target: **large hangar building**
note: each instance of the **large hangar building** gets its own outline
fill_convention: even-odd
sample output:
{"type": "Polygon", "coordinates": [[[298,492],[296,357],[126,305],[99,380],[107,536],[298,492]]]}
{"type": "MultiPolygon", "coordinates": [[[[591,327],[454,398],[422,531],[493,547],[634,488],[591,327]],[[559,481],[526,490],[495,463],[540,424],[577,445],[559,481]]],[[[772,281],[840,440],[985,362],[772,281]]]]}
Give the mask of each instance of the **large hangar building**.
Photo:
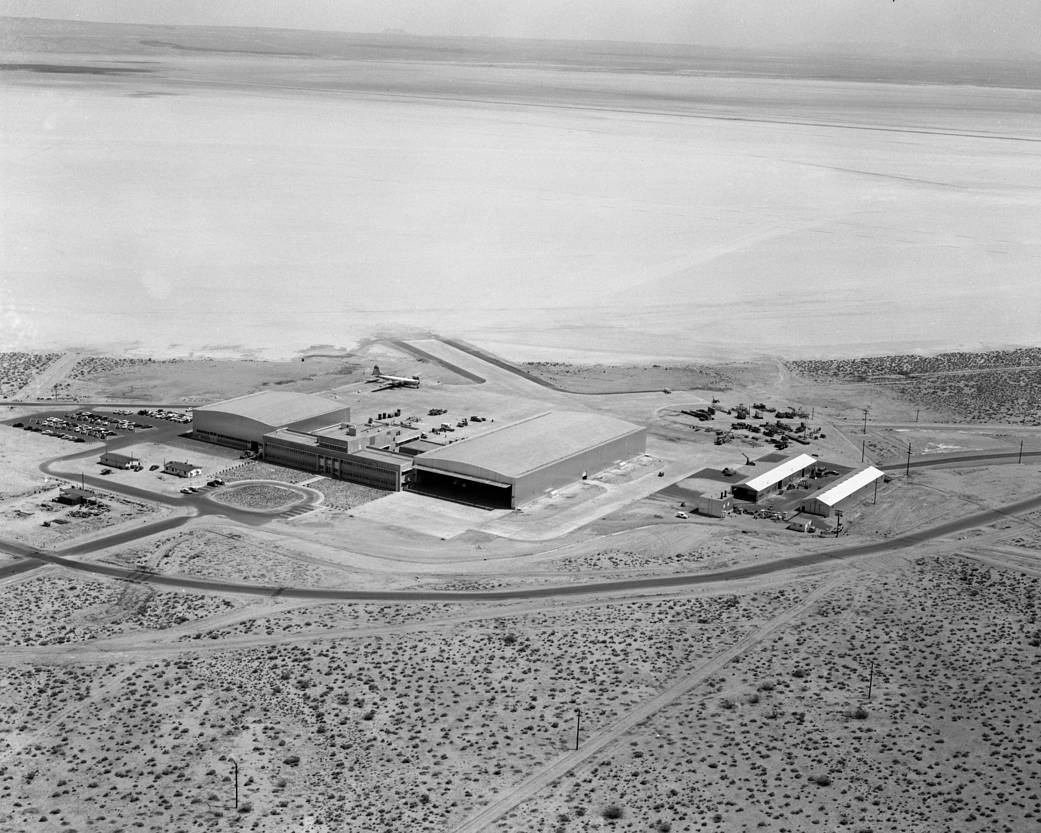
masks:
{"type": "Polygon", "coordinates": [[[243,450],[260,451],[264,435],[279,429],[288,428],[301,432],[307,432],[336,423],[350,421],[350,408],[343,404],[322,396],[301,393],[277,391],[263,391],[196,408],[193,413],[193,435],[198,439],[243,450]]]}
{"type": "Polygon", "coordinates": [[[615,463],[645,453],[647,429],[616,418],[589,413],[555,411],[545,413],[421,454],[414,459],[413,489],[439,497],[497,508],[515,508],[548,490],[579,480],[584,475],[599,472],[615,463]]]}

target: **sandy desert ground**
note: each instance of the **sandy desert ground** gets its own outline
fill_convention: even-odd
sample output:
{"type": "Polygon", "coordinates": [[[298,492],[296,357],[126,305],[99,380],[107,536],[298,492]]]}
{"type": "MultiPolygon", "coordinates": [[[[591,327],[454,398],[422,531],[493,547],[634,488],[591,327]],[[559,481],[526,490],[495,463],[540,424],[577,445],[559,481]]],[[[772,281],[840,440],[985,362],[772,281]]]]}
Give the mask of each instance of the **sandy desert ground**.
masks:
{"type": "MultiPolygon", "coordinates": [[[[892,481],[850,509],[839,541],[799,535],[766,518],[677,519],[678,498],[657,486],[657,467],[720,465],[736,452],[675,421],[679,401],[826,399],[832,381],[794,375],[774,361],[684,371],[693,380],[726,378],[731,389],[620,394],[559,394],[435,342],[424,345],[491,381],[440,386],[435,395],[454,408],[509,415],[570,402],[647,421],[661,457],[650,468],[655,492],[551,541],[523,541],[468,528],[464,511],[451,537],[387,523],[396,496],[218,453],[210,463],[225,471],[231,503],[279,502],[290,483],[305,481],[325,498],[320,511],[249,528],[212,516],[89,556],[129,571],[126,579],[96,577],[52,567],[0,581],[7,646],[0,660],[0,686],[10,707],[0,727],[0,829],[293,830],[375,829],[552,831],[824,829],[1024,830],[1037,816],[1036,726],[1026,718],[1037,684],[1037,510],[909,550],[677,590],[593,594],[558,600],[345,603],[220,591],[219,582],[246,582],[269,587],[458,590],[534,588],[754,567],[848,543],[880,541],[1034,494],[1038,464],[929,468],[892,481]],[[153,573],[218,583],[184,590],[150,586],[153,573]],[[865,658],[877,660],[871,701],[866,699],[865,658]],[[239,806],[234,805],[233,759],[239,769],[239,806]]],[[[5,489],[43,487],[38,461],[70,449],[67,444],[4,426],[5,489]]],[[[923,424],[914,430],[915,443],[989,450],[1030,428],[923,424]]],[[[664,369],[614,362],[559,373],[585,390],[640,389],[640,379],[664,369]]],[[[819,448],[835,460],[856,462],[859,424],[838,419],[819,448]]],[[[849,408],[874,394],[873,382],[846,382],[849,408]]],[[[643,471],[636,467],[597,488],[629,489],[643,471]]],[[[359,394],[384,409],[405,393],[359,394]]],[[[179,362],[187,391],[191,367],[205,377],[210,364],[179,362]]],[[[527,515],[571,511],[549,499],[527,515]]],[[[879,443],[901,429],[879,425],[870,434],[879,443]]],[[[169,367],[162,364],[144,386],[160,385],[169,367]]],[[[254,379],[256,362],[246,361],[242,379],[254,379]]],[[[119,475],[128,485],[146,472],[119,475]]],[[[893,414],[909,403],[894,396],[893,414]]]]}
{"type": "Polygon", "coordinates": [[[811,615],[730,664],[696,695],[678,700],[571,772],[537,800],[505,818],[495,829],[514,831],[589,830],[762,830],[1023,831],[1035,828],[1041,808],[1037,725],[1030,713],[1038,698],[1038,579],[953,561],[931,559],[849,583],[818,603],[811,615]]]}

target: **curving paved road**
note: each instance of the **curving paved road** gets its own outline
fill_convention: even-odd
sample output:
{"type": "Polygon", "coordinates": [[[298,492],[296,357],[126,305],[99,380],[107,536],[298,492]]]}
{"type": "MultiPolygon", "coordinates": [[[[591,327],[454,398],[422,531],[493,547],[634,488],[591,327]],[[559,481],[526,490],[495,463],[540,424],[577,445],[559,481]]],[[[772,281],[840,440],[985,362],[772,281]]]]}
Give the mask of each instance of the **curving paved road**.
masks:
{"type": "MultiPolygon", "coordinates": [[[[41,564],[57,565],[74,571],[142,582],[153,585],[210,592],[342,601],[386,602],[455,601],[495,601],[517,599],[559,598],[579,595],[669,589],[754,578],[794,569],[908,548],[956,533],[987,525],[1011,516],[1041,508],[1041,494],[999,509],[985,510],[932,527],[887,540],[833,548],[722,571],[566,585],[473,591],[415,590],[386,591],[273,586],[208,580],[172,575],[162,575],[105,564],[80,561],[0,541],[0,548],[26,559],[30,569],[41,564]]],[[[142,530],[131,530],[77,546],[70,554],[80,554],[95,551],[123,539],[133,540],[142,530]]]]}
{"type": "MultiPolygon", "coordinates": [[[[1041,459],[1041,451],[1024,451],[1015,450],[1004,452],[983,452],[964,454],[955,454],[948,456],[929,455],[926,457],[912,458],[910,465],[912,469],[953,464],[966,463],[979,466],[1018,462],[1020,457],[1024,460],[1031,458],[1041,459]]],[[[906,468],[907,464],[906,459],[902,462],[879,463],[879,467],[884,470],[898,472],[906,468]]]]}
{"type": "MultiPolygon", "coordinates": [[[[348,601],[485,601],[563,597],[594,593],[655,590],[753,578],[777,572],[910,547],[940,537],[995,522],[1010,515],[1041,508],[1041,495],[1009,505],[1006,509],[992,509],[959,518],[931,528],[883,541],[836,548],[725,571],[687,575],[676,575],[574,585],[489,591],[376,591],[266,586],[150,574],[114,566],[77,561],[68,557],[87,554],[181,526],[196,516],[217,514],[251,527],[265,523],[276,515],[260,515],[218,505],[201,495],[171,497],[90,475],[83,479],[92,485],[140,499],[193,510],[193,514],[169,518],[64,549],[61,556],[0,539],[0,549],[25,560],[0,567],[0,581],[48,563],[78,571],[160,585],[213,592],[348,601]]],[[[911,468],[967,463],[982,465],[1011,462],[1020,458],[1019,450],[912,459],[911,468]]],[[[96,455],[96,447],[50,460],[39,467],[48,474],[79,480],[78,474],[59,471],[53,467],[67,459],[96,455]]],[[[183,426],[163,424],[149,439],[183,431],[183,426]]],[[[140,441],[132,435],[109,444],[113,447],[140,441]]],[[[897,471],[907,466],[906,462],[881,465],[883,469],[897,471]]],[[[1023,458],[1041,457],[1041,451],[1023,453],[1023,458]]]]}

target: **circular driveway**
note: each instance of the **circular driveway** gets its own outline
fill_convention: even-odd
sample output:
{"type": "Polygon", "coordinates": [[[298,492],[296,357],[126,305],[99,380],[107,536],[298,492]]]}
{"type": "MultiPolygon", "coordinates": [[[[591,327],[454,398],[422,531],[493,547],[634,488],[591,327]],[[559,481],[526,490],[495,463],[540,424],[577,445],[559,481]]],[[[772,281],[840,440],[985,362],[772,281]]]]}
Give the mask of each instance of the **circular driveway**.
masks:
{"type": "Polygon", "coordinates": [[[277,515],[306,504],[308,508],[314,508],[325,499],[321,492],[305,487],[273,480],[244,480],[233,482],[215,489],[204,496],[207,500],[239,511],[260,514],[277,515]]]}

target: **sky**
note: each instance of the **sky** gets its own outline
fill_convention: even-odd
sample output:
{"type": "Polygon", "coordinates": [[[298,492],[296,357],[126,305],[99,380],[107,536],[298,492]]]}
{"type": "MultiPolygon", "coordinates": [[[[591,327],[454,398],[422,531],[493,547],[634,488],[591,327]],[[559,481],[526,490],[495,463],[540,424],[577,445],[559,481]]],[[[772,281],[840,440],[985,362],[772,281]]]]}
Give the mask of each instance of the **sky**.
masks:
{"type": "Polygon", "coordinates": [[[213,0],[0,0],[0,14],[134,23],[251,26],[369,32],[400,28],[412,34],[637,41],[759,48],[802,47],[835,48],[860,47],[869,52],[980,56],[998,58],[1020,55],[1041,56],[1041,0],[845,0],[493,0],[213,0]]]}

